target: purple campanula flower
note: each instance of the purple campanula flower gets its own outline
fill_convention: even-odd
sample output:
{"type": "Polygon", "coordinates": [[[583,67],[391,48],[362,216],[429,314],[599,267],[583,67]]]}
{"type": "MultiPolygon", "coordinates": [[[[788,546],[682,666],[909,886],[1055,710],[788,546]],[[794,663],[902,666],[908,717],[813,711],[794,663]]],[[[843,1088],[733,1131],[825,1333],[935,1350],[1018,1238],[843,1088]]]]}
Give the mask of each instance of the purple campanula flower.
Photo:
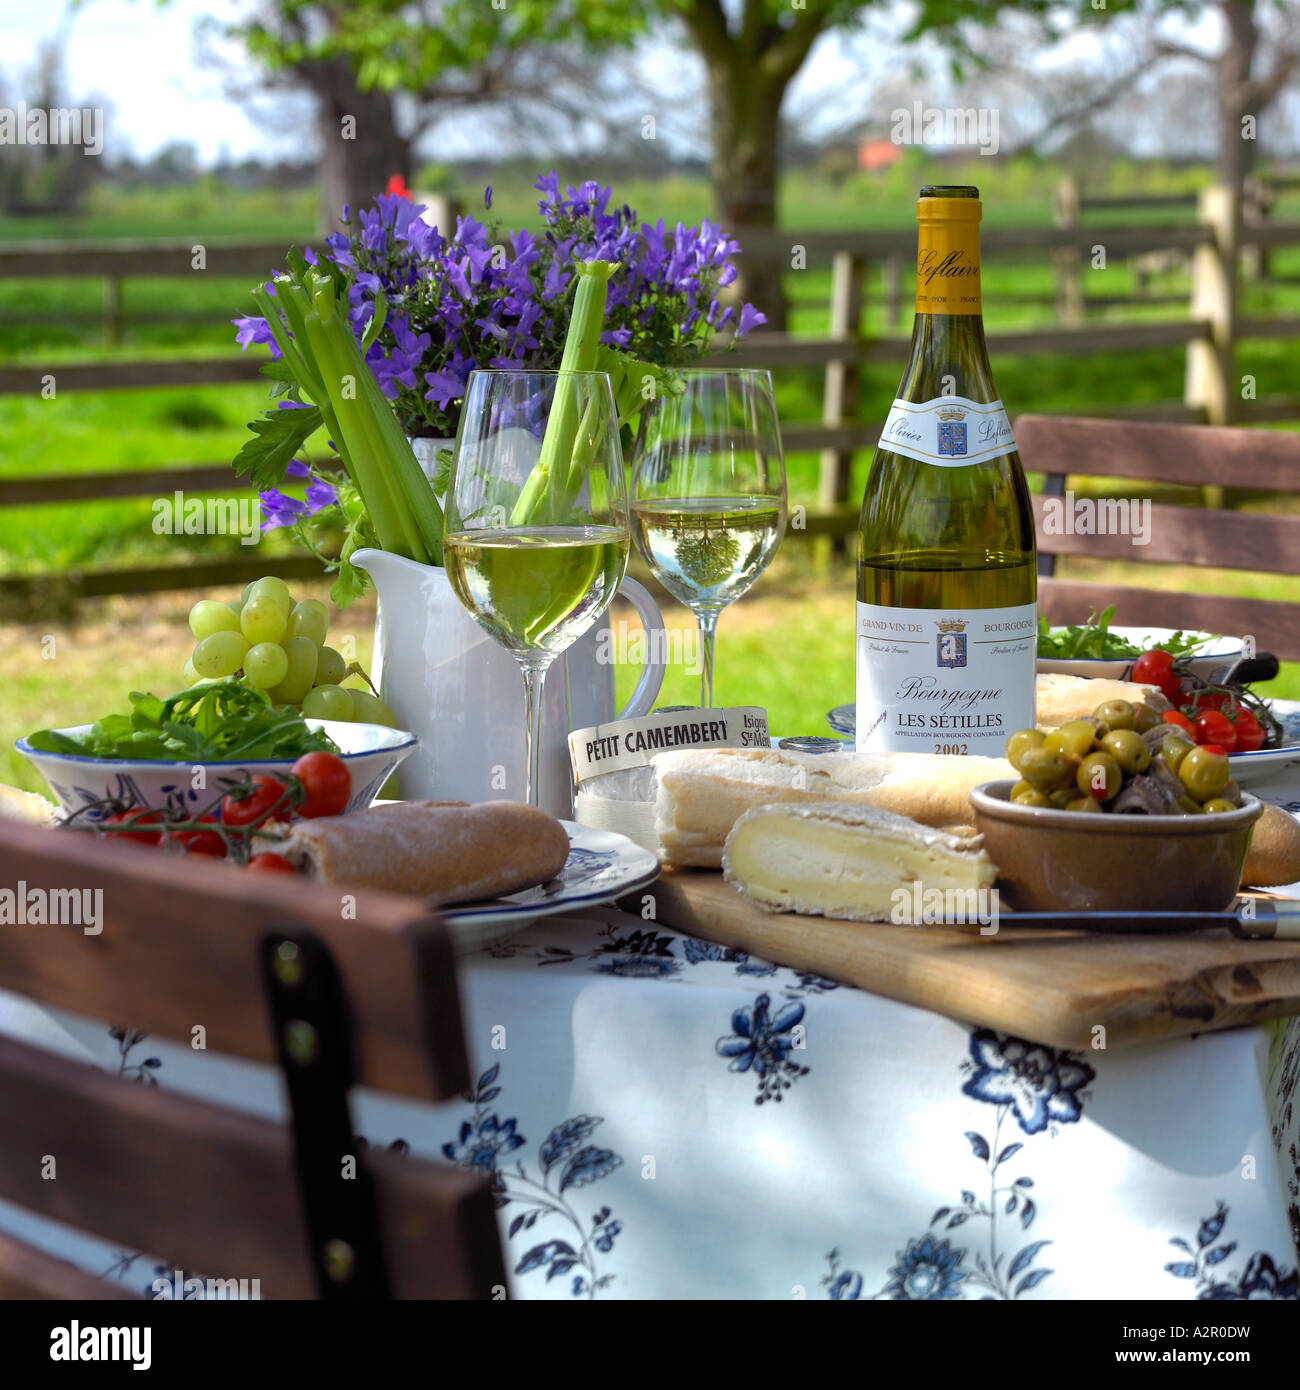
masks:
{"type": "Polygon", "coordinates": [[[263,532],[274,529],[293,526],[301,515],[305,514],[307,510],[306,504],[283,494],[274,488],[259,492],[262,514],[260,528],[263,532]]]}
{"type": "Polygon", "coordinates": [[[493,189],[490,184],[485,187],[484,198],[484,205],[486,209],[490,209],[492,205],[493,189]]]}
{"type": "Polygon", "coordinates": [[[314,514],[327,507],[334,505],[338,502],[338,493],[334,487],[318,479],[313,479],[308,483],[305,493],[305,505],[307,514],[314,514]]]}
{"type": "Polygon", "coordinates": [[[286,467],[285,471],[287,476],[300,477],[306,477],[310,476],[310,471],[307,464],[299,460],[292,460],[286,467]]]}
{"type": "Polygon", "coordinates": [[[736,333],[737,338],[742,337],[754,328],[767,322],[766,315],[756,309],[752,304],[744,303],[741,307],[736,333]]]}

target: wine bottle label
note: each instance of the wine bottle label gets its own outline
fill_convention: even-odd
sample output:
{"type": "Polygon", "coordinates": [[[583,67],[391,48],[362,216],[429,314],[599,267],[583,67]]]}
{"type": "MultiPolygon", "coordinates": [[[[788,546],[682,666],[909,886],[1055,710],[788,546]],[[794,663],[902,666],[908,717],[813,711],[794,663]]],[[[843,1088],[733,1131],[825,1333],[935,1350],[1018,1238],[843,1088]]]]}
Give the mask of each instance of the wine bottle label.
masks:
{"type": "Polygon", "coordinates": [[[919,403],[895,399],[880,435],[879,448],[942,467],[958,467],[985,462],[1016,451],[1015,441],[1004,407],[1000,401],[984,403],[953,395],[939,397],[919,403]]]}
{"type": "Polygon", "coordinates": [[[856,749],[1002,757],[1009,734],[1035,725],[1036,605],[957,610],[890,607],[857,603],[857,688],[856,749]]]}

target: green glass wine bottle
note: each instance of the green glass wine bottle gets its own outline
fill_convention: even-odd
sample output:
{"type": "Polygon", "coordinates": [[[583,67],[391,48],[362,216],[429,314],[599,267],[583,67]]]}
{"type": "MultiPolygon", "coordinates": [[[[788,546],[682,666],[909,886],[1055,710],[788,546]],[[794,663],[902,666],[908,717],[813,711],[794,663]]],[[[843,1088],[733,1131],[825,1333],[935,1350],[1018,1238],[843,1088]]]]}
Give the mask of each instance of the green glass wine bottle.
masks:
{"type": "Polygon", "coordinates": [[[918,202],[917,308],[909,362],[884,428],[866,485],[859,532],[857,614],[857,745],[859,749],[1001,756],[1008,734],[1035,723],[1036,577],[1034,526],[1027,485],[1006,413],[994,387],[983,329],[979,271],[980,196],[974,187],[926,186],[918,202]]]}

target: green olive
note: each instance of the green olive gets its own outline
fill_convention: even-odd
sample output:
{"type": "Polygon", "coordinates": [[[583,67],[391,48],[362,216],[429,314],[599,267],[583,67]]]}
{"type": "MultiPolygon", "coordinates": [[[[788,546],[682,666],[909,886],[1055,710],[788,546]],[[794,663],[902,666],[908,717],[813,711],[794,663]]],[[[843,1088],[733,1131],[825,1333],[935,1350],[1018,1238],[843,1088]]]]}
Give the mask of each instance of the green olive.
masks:
{"type": "Polygon", "coordinates": [[[1095,716],[1111,730],[1120,729],[1134,730],[1136,715],[1135,706],[1126,700],[1117,699],[1100,704],[1095,711],[1095,716]]]}
{"type": "Polygon", "coordinates": [[[1086,795],[1069,800],[1065,809],[1087,813],[1096,812],[1101,812],[1102,808],[1101,804],[1094,796],[1086,795]]]}
{"type": "Polygon", "coordinates": [[[1209,751],[1204,747],[1197,746],[1190,749],[1182,758],[1178,767],[1178,775],[1189,795],[1201,803],[1220,796],[1230,778],[1230,768],[1226,755],[1209,751]]]}
{"type": "Polygon", "coordinates": [[[1101,748],[1112,755],[1124,772],[1133,774],[1144,772],[1149,766],[1151,758],[1151,751],[1137,732],[1127,728],[1115,728],[1101,739],[1101,748]]]}
{"type": "Polygon", "coordinates": [[[1112,799],[1119,792],[1123,777],[1119,762],[1108,752],[1091,753],[1079,764],[1076,775],[1076,782],[1079,792],[1084,795],[1090,795],[1101,801],[1112,799]]]}
{"type": "Polygon", "coordinates": [[[1066,809],[1074,796],[1074,786],[1067,785],[1053,789],[1047,793],[1050,805],[1057,809],[1066,809]]]}
{"type": "Polygon", "coordinates": [[[1163,722],[1159,712],[1144,702],[1135,706],[1135,718],[1133,727],[1135,732],[1142,734],[1147,732],[1163,722]]]}
{"type": "Polygon", "coordinates": [[[1172,735],[1163,739],[1159,745],[1158,756],[1164,761],[1171,771],[1177,772],[1187,753],[1197,747],[1193,743],[1179,735],[1172,735]]]}
{"type": "Polygon", "coordinates": [[[1082,758],[1092,749],[1096,736],[1096,730],[1090,722],[1081,719],[1067,722],[1049,733],[1043,747],[1063,753],[1071,759],[1082,758]]]}
{"type": "Polygon", "coordinates": [[[1063,752],[1042,747],[1026,749],[1021,756],[1019,770],[1023,779],[1036,789],[1046,791],[1062,783],[1072,775],[1073,763],[1063,752]]]}
{"type": "Polygon", "coordinates": [[[1029,787],[1024,782],[1017,785],[1026,787],[1024,791],[1017,793],[1013,791],[1010,800],[1016,804],[1044,808],[1050,808],[1052,804],[1044,793],[1029,787]]]}
{"type": "Polygon", "coordinates": [[[1184,814],[1200,814],[1203,808],[1191,797],[1185,794],[1178,798],[1175,804],[1180,812],[1184,814]]]}
{"type": "Polygon", "coordinates": [[[1205,813],[1218,813],[1238,809],[1235,804],[1223,797],[1213,797],[1206,801],[1200,809],[1205,813]]]}
{"type": "Polygon", "coordinates": [[[1220,794],[1221,798],[1227,800],[1235,807],[1241,807],[1241,790],[1236,780],[1231,777],[1220,794]]]}
{"type": "Polygon", "coordinates": [[[1007,759],[1018,771],[1020,767],[1020,759],[1027,750],[1042,747],[1046,736],[1040,731],[1033,729],[1024,729],[1014,733],[1007,739],[1006,752],[1007,759]]]}

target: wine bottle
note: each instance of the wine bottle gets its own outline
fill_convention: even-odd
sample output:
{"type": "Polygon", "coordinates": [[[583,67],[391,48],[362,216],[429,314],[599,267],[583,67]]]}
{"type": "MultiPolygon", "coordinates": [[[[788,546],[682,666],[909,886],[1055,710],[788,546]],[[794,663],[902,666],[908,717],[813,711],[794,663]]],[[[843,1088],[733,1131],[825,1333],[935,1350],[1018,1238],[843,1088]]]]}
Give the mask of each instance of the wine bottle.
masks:
{"type": "Polygon", "coordinates": [[[1006,413],[994,387],[983,329],[979,271],[979,193],[973,186],[926,186],[919,193],[916,310],[909,362],[881,435],[865,490],[859,531],[857,613],[857,748],[863,749],[1000,756],[1009,733],[1035,724],[1036,578],[1034,527],[1027,485],[1006,413]]]}

